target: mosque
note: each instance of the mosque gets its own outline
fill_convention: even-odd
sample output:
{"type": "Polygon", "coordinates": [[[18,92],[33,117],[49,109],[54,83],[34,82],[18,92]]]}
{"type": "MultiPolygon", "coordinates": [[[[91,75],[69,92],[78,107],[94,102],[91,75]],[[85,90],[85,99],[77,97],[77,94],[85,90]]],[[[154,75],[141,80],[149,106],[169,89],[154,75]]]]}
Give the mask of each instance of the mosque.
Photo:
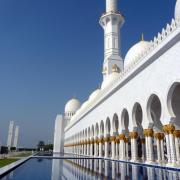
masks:
{"type": "Polygon", "coordinates": [[[56,119],[54,137],[54,153],[65,153],[93,157],[116,159],[124,161],[152,163],[162,164],[167,164],[167,166],[180,166],[180,0],[177,0],[175,8],[175,16],[150,42],[143,39],[128,50],[124,60],[121,55],[121,40],[120,31],[125,21],[123,16],[119,11],[117,7],[118,0],[106,0],[106,12],[102,14],[99,21],[104,31],[104,59],[102,71],[103,76],[103,80],[100,88],[91,93],[85,102],[81,104],[79,100],[74,98],[67,102],[64,115],[58,115],[56,119]]]}

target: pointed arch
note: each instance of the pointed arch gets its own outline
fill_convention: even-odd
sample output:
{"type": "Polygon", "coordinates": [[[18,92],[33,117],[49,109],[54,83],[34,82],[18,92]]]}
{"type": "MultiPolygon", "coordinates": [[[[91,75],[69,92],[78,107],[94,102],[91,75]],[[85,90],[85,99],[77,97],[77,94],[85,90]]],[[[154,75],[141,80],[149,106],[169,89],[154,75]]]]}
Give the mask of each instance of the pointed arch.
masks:
{"type": "Polygon", "coordinates": [[[117,134],[118,133],[119,125],[119,119],[117,114],[115,113],[113,117],[112,126],[113,130],[114,131],[112,132],[117,134]]]}

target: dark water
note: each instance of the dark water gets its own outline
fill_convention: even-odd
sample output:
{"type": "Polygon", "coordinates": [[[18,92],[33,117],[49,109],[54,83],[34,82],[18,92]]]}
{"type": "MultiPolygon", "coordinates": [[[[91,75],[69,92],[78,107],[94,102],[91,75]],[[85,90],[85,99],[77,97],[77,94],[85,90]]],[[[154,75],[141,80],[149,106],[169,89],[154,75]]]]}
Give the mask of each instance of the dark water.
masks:
{"type": "Polygon", "coordinates": [[[33,158],[28,161],[19,167],[2,179],[5,180],[67,180],[88,180],[97,179],[102,180],[106,179],[135,180],[175,180],[180,180],[180,171],[172,171],[156,168],[139,166],[111,161],[98,160],[88,159],[76,159],[72,160],[68,159],[67,160],[57,159],[41,159],[33,158]]]}

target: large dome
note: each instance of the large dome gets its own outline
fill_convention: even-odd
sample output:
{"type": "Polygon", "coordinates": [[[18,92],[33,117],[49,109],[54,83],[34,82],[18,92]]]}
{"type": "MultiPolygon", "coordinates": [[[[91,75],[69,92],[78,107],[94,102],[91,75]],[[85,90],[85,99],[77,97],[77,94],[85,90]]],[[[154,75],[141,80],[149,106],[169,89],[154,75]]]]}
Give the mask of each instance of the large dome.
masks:
{"type": "Polygon", "coordinates": [[[72,113],[75,113],[81,106],[80,101],[78,99],[74,98],[70,100],[69,100],[66,105],[65,108],[65,113],[70,113],[68,112],[72,113]]]}
{"type": "Polygon", "coordinates": [[[180,0],[177,0],[175,8],[175,19],[180,21],[180,0]]]}
{"type": "Polygon", "coordinates": [[[119,77],[119,73],[117,72],[113,72],[105,78],[102,83],[101,88],[103,89],[109,86],[119,77]]]}
{"type": "Polygon", "coordinates": [[[132,47],[130,49],[126,55],[124,62],[124,67],[126,67],[131,64],[134,60],[134,58],[141,54],[142,53],[150,47],[150,42],[142,40],[141,42],[140,40],[140,42],[136,44],[132,47]]]}

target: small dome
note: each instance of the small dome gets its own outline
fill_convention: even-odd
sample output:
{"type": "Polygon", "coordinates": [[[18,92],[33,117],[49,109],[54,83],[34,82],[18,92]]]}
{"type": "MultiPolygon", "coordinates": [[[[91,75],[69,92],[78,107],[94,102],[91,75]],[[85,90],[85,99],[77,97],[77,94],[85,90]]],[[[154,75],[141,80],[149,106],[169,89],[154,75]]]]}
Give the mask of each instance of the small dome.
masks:
{"type": "Polygon", "coordinates": [[[86,101],[82,104],[81,109],[82,109],[86,108],[89,103],[88,99],[87,101],[86,101]]]}
{"type": "Polygon", "coordinates": [[[89,97],[89,99],[90,101],[95,99],[100,92],[100,89],[98,89],[94,91],[89,97]]]}
{"type": "Polygon", "coordinates": [[[75,113],[81,106],[80,101],[78,99],[74,98],[70,100],[69,100],[66,105],[65,108],[65,113],[70,113],[68,112],[75,113]]]}
{"type": "Polygon", "coordinates": [[[180,0],[177,0],[175,8],[175,19],[180,21],[180,0]]]}
{"type": "Polygon", "coordinates": [[[126,55],[124,62],[124,67],[126,67],[131,64],[134,60],[134,58],[141,54],[142,53],[150,47],[150,42],[142,40],[141,42],[140,40],[140,42],[136,44],[132,47],[130,49],[126,55]]]}
{"type": "Polygon", "coordinates": [[[105,78],[102,83],[101,87],[102,89],[106,88],[106,87],[111,85],[119,76],[119,73],[115,72],[113,72],[105,78]]]}

